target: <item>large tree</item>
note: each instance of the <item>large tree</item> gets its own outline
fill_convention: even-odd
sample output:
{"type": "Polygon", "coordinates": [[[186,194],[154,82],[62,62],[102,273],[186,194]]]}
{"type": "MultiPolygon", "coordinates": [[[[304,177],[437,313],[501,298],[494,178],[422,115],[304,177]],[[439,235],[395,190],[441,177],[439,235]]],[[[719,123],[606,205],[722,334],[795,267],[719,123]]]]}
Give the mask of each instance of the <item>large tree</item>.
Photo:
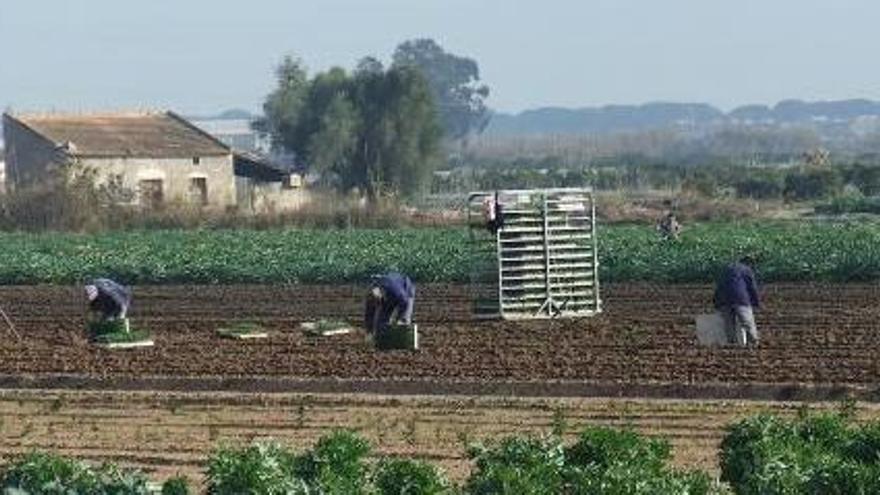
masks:
{"type": "Polygon", "coordinates": [[[297,150],[304,148],[304,138],[297,129],[303,108],[305,97],[309,88],[308,75],[301,61],[287,55],[276,69],[276,88],[267,97],[263,105],[264,115],[254,123],[254,129],[270,136],[272,140],[272,146],[278,149],[297,150]]]}
{"type": "Polygon", "coordinates": [[[360,189],[372,197],[382,194],[414,196],[424,192],[429,185],[432,173],[439,161],[441,130],[428,83],[420,72],[411,67],[403,66],[386,69],[376,59],[368,58],[360,62],[353,75],[340,68],[334,68],[309,78],[299,62],[287,58],[278,69],[278,87],[268,96],[264,105],[265,116],[256,126],[271,135],[274,146],[296,153],[299,158],[341,190],[360,189]]]}
{"type": "Polygon", "coordinates": [[[480,133],[489,122],[490,114],[485,102],[489,95],[489,87],[481,82],[478,64],[473,59],[448,53],[432,39],[415,39],[399,44],[393,56],[393,63],[395,67],[410,66],[418,68],[427,79],[430,85],[446,135],[453,139],[462,139],[473,133],[480,133]]]}

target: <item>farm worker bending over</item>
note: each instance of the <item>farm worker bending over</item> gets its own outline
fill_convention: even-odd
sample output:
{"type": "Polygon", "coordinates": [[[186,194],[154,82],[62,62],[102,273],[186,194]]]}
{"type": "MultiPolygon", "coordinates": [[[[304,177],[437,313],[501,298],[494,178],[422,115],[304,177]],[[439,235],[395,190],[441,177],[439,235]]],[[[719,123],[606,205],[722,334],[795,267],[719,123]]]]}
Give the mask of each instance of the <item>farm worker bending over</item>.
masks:
{"type": "Polygon", "coordinates": [[[369,333],[374,334],[385,330],[396,313],[397,321],[408,325],[412,322],[415,294],[415,287],[409,277],[400,273],[392,272],[376,277],[367,296],[365,312],[365,327],[369,333]]]}
{"type": "Polygon", "coordinates": [[[658,222],[657,229],[662,239],[667,240],[677,240],[681,233],[682,228],[674,213],[670,213],[658,222]]]}
{"type": "Polygon", "coordinates": [[[718,281],[714,297],[715,306],[724,319],[729,342],[742,346],[757,345],[759,340],[753,309],[760,307],[756,278],[752,267],[755,263],[751,257],[745,256],[738,262],[727,266],[718,281]]]}
{"type": "Polygon", "coordinates": [[[106,321],[125,318],[131,302],[131,291],[127,288],[109,279],[103,278],[99,278],[94,280],[84,287],[89,303],[89,310],[100,314],[101,319],[106,321]]]}

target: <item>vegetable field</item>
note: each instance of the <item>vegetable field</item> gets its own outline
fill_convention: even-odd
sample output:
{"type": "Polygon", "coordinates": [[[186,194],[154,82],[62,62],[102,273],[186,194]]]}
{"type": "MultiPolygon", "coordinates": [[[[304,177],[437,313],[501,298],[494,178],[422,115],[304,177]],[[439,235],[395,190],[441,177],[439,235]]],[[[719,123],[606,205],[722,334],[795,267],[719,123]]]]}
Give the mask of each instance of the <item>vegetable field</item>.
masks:
{"type": "MultiPolygon", "coordinates": [[[[809,433],[842,449],[851,445],[867,456],[876,451],[876,427],[861,430],[831,422],[793,423],[804,406],[791,403],[742,401],[657,401],[639,400],[335,395],[123,392],[9,390],[0,393],[0,457],[7,463],[38,449],[99,464],[106,463],[143,470],[150,479],[160,481],[184,474],[198,493],[209,483],[220,493],[234,493],[248,482],[254,491],[270,480],[282,486],[302,471],[300,462],[338,443],[326,440],[333,427],[354,430],[364,442],[345,442],[357,448],[338,448],[321,470],[324,482],[343,481],[353,474],[364,473],[391,494],[407,493],[391,489],[407,482],[431,481],[435,473],[476,493],[505,493],[489,489],[499,483],[559,483],[562,475],[586,460],[598,463],[578,481],[602,480],[608,487],[641,480],[649,492],[626,490],[612,493],[678,494],[650,483],[672,478],[663,472],[698,470],[713,478],[727,471],[727,478],[734,483],[789,483],[810,479],[808,473],[833,473],[834,465],[818,464],[822,456],[796,456],[801,452],[821,453],[827,442],[811,447],[809,433]],[[799,477],[785,476],[787,467],[797,462],[799,477]],[[248,448],[255,443],[274,444],[282,448],[248,448]],[[411,458],[435,469],[413,468],[411,458]],[[353,471],[344,459],[359,458],[353,471]],[[339,479],[328,476],[332,467],[337,467],[339,479]],[[292,462],[290,474],[284,468],[285,461],[292,462]]],[[[102,477],[77,476],[83,469],[59,469],[59,460],[41,456],[7,474],[6,483],[45,479],[52,474],[79,484],[127,480],[129,487],[143,487],[144,476],[106,476],[119,470],[98,470],[102,477]]],[[[880,413],[876,405],[862,405],[852,411],[859,423],[877,421],[880,413]]],[[[838,409],[837,403],[812,405],[817,410],[838,409]]],[[[112,493],[144,493],[131,489],[112,493]]]]}
{"type": "MultiPolygon", "coordinates": [[[[312,491],[332,487],[370,486],[371,493],[407,493],[401,486],[432,486],[418,493],[541,493],[539,487],[617,487],[617,493],[728,493],[713,482],[720,475],[741,493],[835,493],[875,493],[877,426],[862,428],[826,416],[796,422],[752,414],[769,411],[790,419],[799,406],[783,401],[855,398],[869,402],[855,412],[860,422],[878,418],[880,287],[880,234],[873,224],[698,225],[688,230],[679,242],[660,242],[649,227],[625,226],[603,229],[601,236],[603,314],[589,319],[509,322],[475,320],[469,292],[467,231],[449,229],[310,231],[226,231],[0,236],[0,300],[16,331],[0,326],[0,465],[36,449],[76,458],[144,469],[152,481],[183,474],[211,493],[242,493],[241,479],[312,491]],[[390,268],[406,271],[419,281],[415,315],[420,331],[420,351],[376,351],[360,332],[327,337],[303,330],[302,323],[328,319],[360,322],[366,275],[390,268]],[[699,347],[693,332],[694,316],[711,310],[713,274],[727,262],[744,252],[758,257],[764,305],[756,315],[762,339],[757,349],[699,347]],[[79,281],[100,274],[136,283],[131,321],[156,341],[152,348],[115,352],[92,345],[86,333],[85,304],[79,281]],[[217,332],[256,324],[268,337],[240,342],[217,332]],[[338,427],[351,428],[361,436],[336,443],[327,433],[338,427]],[[282,447],[247,447],[270,438],[280,440],[282,447]],[[458,487],[448,492],[438,468],[458,487]],[[595,427],[631,428],[637,435],[595,427]],[[602,458],[634,461],[603,464],[602,458]],[[634,488],[631,480],[651,480],[634,488]]],[[[7,486],[33,488],[44,472],[61,471],[79,486],[127,486],[137,494],[146,490],[147,478],[110,467],[93,469],[38,455],[7,471],[7,486]]]]}
{"type": "MultiPolygon", "coordinates": [[[[365,280],[368,275],[392,268],[404,271],[420,282],[467,282],[469,269],[468,234],[464,229],[421,229],[365,230],[304,230],[258,231],[236,230],[123,232],[89,235],[67,234],[0,234],[0,284],[75,283],[96,275],[112,276],[129,283],[333,283],[365,280]]],[[[703,224],[687,228],[679,242],[660,242],[652,228],[641,226],[612,226],[600,229],[601,278],[606,281],[709,282],[724,264],[746,252],[758,256],[760,279],[767,281],[867,281],[880,279],[880,226],[872,223],[843,224],[802,222],[770,224],[703,224]]]]}

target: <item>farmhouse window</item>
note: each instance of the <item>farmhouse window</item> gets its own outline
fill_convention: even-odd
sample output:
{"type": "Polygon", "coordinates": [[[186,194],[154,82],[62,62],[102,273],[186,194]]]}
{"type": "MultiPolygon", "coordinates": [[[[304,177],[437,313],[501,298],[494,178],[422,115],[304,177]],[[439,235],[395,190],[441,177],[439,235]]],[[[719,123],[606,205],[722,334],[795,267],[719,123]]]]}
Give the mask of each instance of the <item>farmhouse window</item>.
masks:
{"type": "Polygon", "coordinates": [[[207,178],[191,178],[189,191],[191,200],[194,204],[205,205],[208,203],[207,178]]]}
{"type": "Polygon", "coordinates": [[[160,179],[152,179],[148,180],[142,180],[139,182],[140,200],[141,205],[153,208],[159,207],[164,201],[163,181],[160,179]]]}

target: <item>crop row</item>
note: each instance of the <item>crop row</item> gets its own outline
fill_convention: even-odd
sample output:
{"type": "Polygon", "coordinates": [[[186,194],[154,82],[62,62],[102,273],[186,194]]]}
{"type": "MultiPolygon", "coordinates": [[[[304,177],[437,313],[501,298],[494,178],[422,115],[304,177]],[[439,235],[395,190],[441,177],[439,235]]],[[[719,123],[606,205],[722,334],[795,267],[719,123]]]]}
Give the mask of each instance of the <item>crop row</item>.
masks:
{"type": "MultiPolygon", "coordinates": [[[[242,447],[221,447],[208,458],[205,474],[205,490],[212,495],[273,494],[417,495],[592,494],[664,495],[669,494],[782,494],[877,493],[880,488],[880,423],[857,423],[850,403],[835,412],[800,412],[795,419],[764,414],[756,415],[730,425],[720,447],[721,477],[717,480],[701,470],[683,471],[670,467],[672,444],[662,437],[645,437],[631,430],[600,426],[586,427],[571,444],[561,441],[567,427],[564,421],[554,421],[549,436],[512,436],[486,444],[472,444],[468,449],[470,476],[460,486],[450,482],[441,469],[427,462],[401,457],[373,458],[372,445],[354,432],[339,430],[323,437],[311,449],[299,453],[279,443],[264,442],[242,447]]],[[[148,494],[151,488],[144,474],[107,465],[97,467],[45,453],[31,453],[11,463],[1,474],[3,493],[83,493],[148,494]]],[[[166,495],[188,494],[192,490],[185,478],[176,477],[165,482],[160,491],[166,495]]]]}
{"type": "MultiPolygon", "coordinates": [[[[121,232],[94,234],[0,234],[0,284],[75,283],[96,275],[111,276],[130,283],[306,283],[360,281],[377,272],[392,269],[404,271],[419,281],[467,282],[471,267],[468,233],[462,229],[436,229],[356,230],[280,230],[268,231],[228,230],[121,232]]],[[[612,226],[599,230],[601,277],[604,281],[711,282],[723,265],[745,253],[757,256],[759,276],[766,281],[863,281],[880,279],[880,228],[871,223],[837,224],[802,222],[767,224],[702,224],[686,229],[680,241],[662,242],[651,228],[640,226],[612,226]]]]}

